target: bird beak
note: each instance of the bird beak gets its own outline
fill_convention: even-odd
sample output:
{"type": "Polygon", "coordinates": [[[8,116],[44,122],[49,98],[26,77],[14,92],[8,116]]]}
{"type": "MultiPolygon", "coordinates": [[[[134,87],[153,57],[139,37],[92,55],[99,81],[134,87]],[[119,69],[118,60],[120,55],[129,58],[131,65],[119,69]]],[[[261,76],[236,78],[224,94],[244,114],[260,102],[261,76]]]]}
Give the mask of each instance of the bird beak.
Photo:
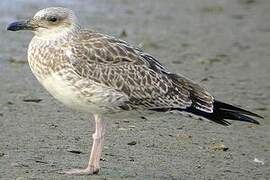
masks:
{"type": "Polygon", "coordinates": [[[20,21],[14,22],[8,25],[7,30],[12,31],[27,30],[34,30],[35,27],[31,24],[29,20],[27,21],[20,21]]]}

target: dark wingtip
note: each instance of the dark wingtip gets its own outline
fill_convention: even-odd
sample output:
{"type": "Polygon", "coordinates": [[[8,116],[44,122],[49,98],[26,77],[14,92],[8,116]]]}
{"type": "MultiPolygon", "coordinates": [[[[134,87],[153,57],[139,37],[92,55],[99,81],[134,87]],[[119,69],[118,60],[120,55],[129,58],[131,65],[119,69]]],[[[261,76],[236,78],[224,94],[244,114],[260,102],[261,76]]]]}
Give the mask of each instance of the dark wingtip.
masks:
{"type": "Polygon", "coordinates": [[[154,111],[163,112],[175,110],[180,111],[185,111],[205,118],[222,125],[227,126],[231,125],[231,124],[228,120],[232,120],[246,122],[255,124],[259,125],[260,124],[260,122],[251,117],[255,117],[259,118],[264,119],[263,117],[259,115],[254,113],[234,106],[229,104],[218,101],[214,101],[214,108],[212,113],[207,112],[199,110],[192,106],[185,109],[177,108],[157,108],[149,109],[154,111]]]}
{"type": "Polygon", "coordinates": [[[263,119],[264,119],[264,117],[255,113],[246,110],[232,105],[219,101],[215,100],[214,103],[214,107],[219,109],[222,110],[227,111],[236,112],[246,115],[256,117],[263,119]]]}
{"type": "Polygon", "coordinates": [[[249,111],[239,108],[229,104],[224,103],[219,101],[215,101],[214,104],[214,108],[212,113],[205,112],[197,109],[194,107],[190,107],[186,109],[186,111],[203,117],[210,120],[222,125],[227,126],[229,126],[231,123],[225,120],[232,120],[246,122],[255,124],[259,125],[260,124],[259,121],[256,120],[252,117],[262,118],[263,120],[263,117],[259,115],[249,111]]]}
{"type": "Polygon", "coordinates": [[[218,101],[214,101],[214,113],[213,111],[212,115],[208,115],[210,118],[220,120],[228,119],[229,120],[234,120],[238,121],[247,122],[259,125],[261,123],[252,117],[255,117],[263,119],[263,117],[257,114],[243,109],[226,103],[218,101]]]}
{"type": "Polygon", "coordinates": [[[244,115],[239,112],[231,112],[231,116],[232,115],[236,118],[232,120],[237,120],[241,121],[248,122],[256,124],[260,125],[258,124],[260,124],[259,121],[256,120],[251,117],[244,115]]]}

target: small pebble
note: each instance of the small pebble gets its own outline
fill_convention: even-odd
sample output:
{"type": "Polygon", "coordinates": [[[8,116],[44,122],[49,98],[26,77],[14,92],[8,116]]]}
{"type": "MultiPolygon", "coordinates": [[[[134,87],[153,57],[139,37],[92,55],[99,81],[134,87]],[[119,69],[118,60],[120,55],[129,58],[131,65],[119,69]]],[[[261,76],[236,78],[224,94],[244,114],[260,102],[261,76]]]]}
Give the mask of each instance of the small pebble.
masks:
{"type": "Polygon", "coordinates": [[[67,150],[68,152],[76,154],[83,154],[83,152],[79,150],[67,150]]]}
{"type": "Polygon", "coordinates": [[[126,144],[132,146],[137,144],[137,142],[136,141],[132,141],[126,144]]]}
{"type": "Polygon", "coordinates": [[[225,146],[226,145],[219,143],[217,143],[213,145],[212,149],[216,151],[227,151],[229,148],[225,146]]]}

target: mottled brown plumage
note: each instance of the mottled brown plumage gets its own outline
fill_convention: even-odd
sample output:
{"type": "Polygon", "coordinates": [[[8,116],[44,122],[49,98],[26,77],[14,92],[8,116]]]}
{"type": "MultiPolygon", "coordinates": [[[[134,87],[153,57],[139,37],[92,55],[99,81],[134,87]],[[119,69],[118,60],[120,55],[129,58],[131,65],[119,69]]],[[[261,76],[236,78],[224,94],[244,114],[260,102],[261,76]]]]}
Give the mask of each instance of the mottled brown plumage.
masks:
{"type": "Polygon", "coordinates": [[[27,21],[17,22],[11,24],[7,29],[12,31],[23,30],[30,30],[34,32],[35,36],[31,41],[28,50],[28,59],[30,67],[34,74],[43,86],[57,99],[69,107],[82,111],[93,114],[96,122],[96,131],[93,136],[93,144],[88,166],[84,169],[74,170],[65,172],[68,174],[93,174],[98,172],[99,168],[99,161],[101,154],[105,130],[101,115],[117,114],[117,112],[130,111],[169,111],[173,110],[182,111],[186,111],[209,119],[221,124],[226,125],[230,124],[225,119],[237,120],[258,123],[258,122],[249,116],[261,117],[254,113],[217,101],[203,88],[197,84],[178,74],[172,73],[161,64],[152,56],[138,49],[133,47],[121,40],[105,35],[88,30],[81,29],[77,22],[76,17],[72,11],[66,8],[54,7],[41,10],[34,17],[27,21]]]}
{"type": "Polygon", "coordinates": [[[128,109],[139,108],[184,108],[193,105],[208,112],[212,112],[213,97],[202,88],[194,83],[178,75],[171,73],[167,70],[150,55],[143,52],[130,46],[125,42],[114,38],[90,31],[81,31],[75,40],[75,46],[71,47],[72,55],[71,62],[77,73],[84,78],[90,79],[123,93],[128,96],[128,101],[122,103],[121,107],[129,106],[128,109]]]}
{"type": "Polygon", "coordinates": [[[192,106],[207,112],[212,112],[213,106],[213,97],[198,85],[179,75],[171,73],[152,56],[130,46],[125,42],[106,35],[86,30],[76,29],[72,35],[57,41],[53,44],[49,41],[45,41],[39,38],[33,38],[29,48],[29,59],[30,67],[38,78],[41,79],[53,73],[59,73],[62,77],[66,77],[67,81],[75,86],[79,79],[86,81],[83,85],[77,85],[77,91],[86,92],[90,85],[87,81],[92,83],[99,84],[105,88],[115,92],[117,95],[122,94],[125,100],[119,101],[115,107],[115,101],[108,105],[108,109],[123,110],[142,109],[169,108],[184,108],[192,106]]]}

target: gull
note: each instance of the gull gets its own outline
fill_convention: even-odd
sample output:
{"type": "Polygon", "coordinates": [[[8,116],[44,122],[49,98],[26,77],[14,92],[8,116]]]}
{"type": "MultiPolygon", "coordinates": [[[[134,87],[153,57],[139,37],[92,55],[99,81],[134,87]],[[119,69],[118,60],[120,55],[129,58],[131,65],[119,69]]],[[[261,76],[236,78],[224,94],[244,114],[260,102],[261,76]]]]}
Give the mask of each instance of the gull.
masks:
{"type": "Polygon", "coordinates": [[[37,79],[52,96],[67,106],[74,109],[88,113],[93,115],[95,120],[95,132],[93,135],[93,142],[88,165],[85,169],[74,169],[63,172],[70,175],[83,175],[98,174],[100,167],[99,162],[101,157],[101,153],[104,140],[105,128],[104,116],[116,118],[120,116],[122,112],[134,113],[149,112],[168,112],[173,111],[186,112],[200,116],[223,125],[229,125],[229,120],[236,120],[259,124],[253,117],[263,118],[260,116],[251,112],[217,100],[202,87],[181,75],[171,72],[152,56],[137,48],[133,47],[124,41],[110,36],[81,28],[73,11],[63,7],[49,7],[39,11],[31,18],[27,20],[14,22],[6,28],[11,31],[28,30],[33,31],[34,35],[28,47],[28,60],[30,68],[37,79]]]}

